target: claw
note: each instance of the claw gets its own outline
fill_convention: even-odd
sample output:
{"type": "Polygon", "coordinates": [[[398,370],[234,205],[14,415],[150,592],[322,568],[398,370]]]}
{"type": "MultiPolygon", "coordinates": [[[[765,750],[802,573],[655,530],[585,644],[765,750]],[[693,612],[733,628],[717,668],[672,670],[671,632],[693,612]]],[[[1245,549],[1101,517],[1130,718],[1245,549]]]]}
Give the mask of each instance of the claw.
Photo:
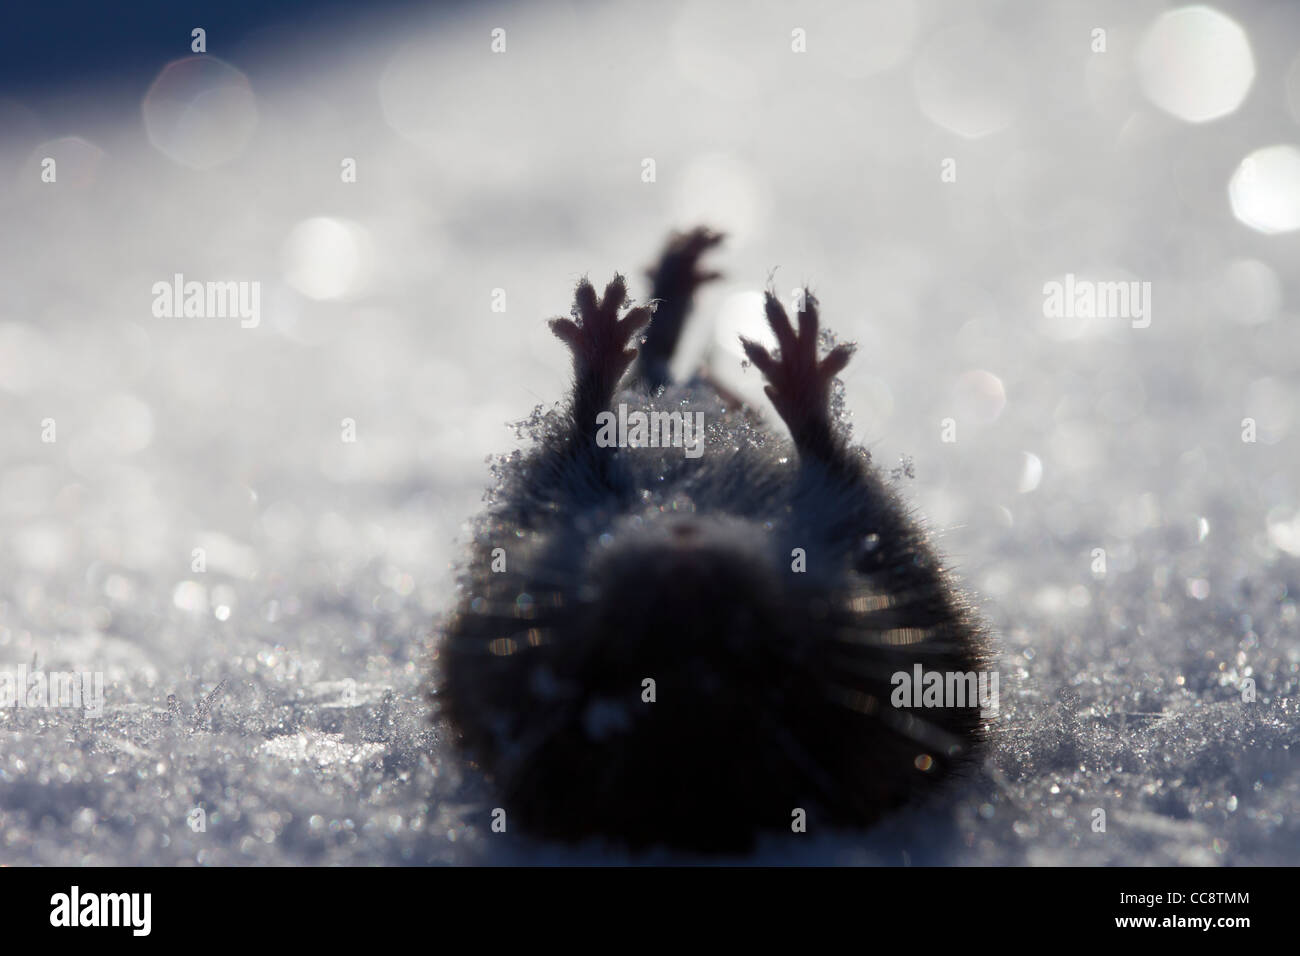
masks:
{"type": "Polygon", "coordinates": [[[572,349],[576,349],[581,335],[579,327],[572,320],[565,318],[553,318],[548,321],[548,325],[554,334],[568,345],[572,349]]]}
{"type": "Polygon", "coordinates": [[[836,375],[844,369],[850,361],[854,351],[853,345],[843,344],[834,348],[822,362],[819,368],[820,374],[828,380],[836,375]]]}
{"type": "Polygon", "coordinates": [[[641,306],[632,309],[627,312],[619,324],[619,329],[626,329],[629,337],[632,333],[645,326],[650,320],[654,310],[648,306],[641,306]]]}
{"type": "Polygon", "coordinates": [[[574,310],[576,315],[586,318],[593,315],[599,310],[599,306],[594,288],[588,280],[584,278],[578,285],[575,291],[574,310]]]}
{"type": "Polygon", "coordinates": [[[607,284],[600,307],[601,311],[606,313],[613,317],[617,310],[623,306],[627,297],[625,279],[617,273],[614,278],[607,284]]]}
{"type": "Polygon", "coordinates": [[[799,338],[805,358],[810,361],[815,362],[819,324],[819,320],[817,308],[817,301],[805,288],[804,295],[804,309],[798,313],[799,333],[799,338]]]}
{"type": "Polygon", "coordinates": [[[776,336],[780,349],[787,355],[791,355],[795,350],[797,341],[784,307],[772,292],[768,290],[765,294],[765,309],[769,325],[776,336]]]}
{"type": "Polygon", "coordinates": [[[753,341],[741,336],[740,339],[744,352],[751,362],[763,372],[765,376],[772,377],[777,367],[777,362],[764,347],[753,341]]]}

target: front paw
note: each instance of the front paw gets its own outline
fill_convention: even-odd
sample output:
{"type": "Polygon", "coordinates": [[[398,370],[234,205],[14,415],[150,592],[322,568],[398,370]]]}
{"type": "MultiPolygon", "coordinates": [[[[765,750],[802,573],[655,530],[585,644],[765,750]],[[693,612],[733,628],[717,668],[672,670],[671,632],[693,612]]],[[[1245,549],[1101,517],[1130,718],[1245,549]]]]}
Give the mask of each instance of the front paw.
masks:
{"type": "Polygon", "coordinates": [[[590,382],[610,393],[637,354],[635,348],[626,348],[632,336],[650,320],[652,309],[644,306],[631,309],[620,319],[618,314],[627,300],[626,285],[622,276],[617,275],[606,287],[602,301],[598,301],[593,286],[584,278],[577,286],[571,318],[551,318],[549,325],[554,334],[567,344],[573,355],[575,374],[579,383],[590,382]]]}
{"type": "Polygon", "coordinates": [[[819,323],[816,299],[805,289],[804,308],[798,315],[798,330],[796,334],[781,303],[769,290],[765,297],[766,316],[779,344],[779,353],[774,355],[761,345],[742,337],[741,342],[746,355],[762,372],[770,384],[764,390],[789,428],[797,447],[821,453],[828,447],[832,434],[829,404],[829,390],[833,378],[846,367],[853,352],[851,345],[837,345],[824,359],[818,360],[817,345],[819,323]]]}

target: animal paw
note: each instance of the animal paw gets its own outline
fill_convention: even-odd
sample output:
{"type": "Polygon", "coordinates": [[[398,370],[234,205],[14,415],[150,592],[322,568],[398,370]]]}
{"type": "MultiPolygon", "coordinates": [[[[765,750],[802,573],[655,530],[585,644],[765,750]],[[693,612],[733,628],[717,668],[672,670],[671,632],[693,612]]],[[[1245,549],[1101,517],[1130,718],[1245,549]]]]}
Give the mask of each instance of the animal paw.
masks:
{"type": "Polygon", "coordinates": [[[820,455],[828,453],[834,444],[829,405],[829,390],[833,378],[846,367],[853,352],[852,345],[838,345],[819,361],[817,352],[819,323],[817,300],[805,289],[804,308],[798,315],[798,332],[794,331],[783,305],[770,291],[766,294],[765,305],[768,322],[778,342],[779,352],[775,355],[757,343],[742,337],[741,342],[746,355],[768,380],[765,391],[790,430],[796,444],[801,450],[820,455]]]}
{"type": "Polygon", "coordinates": [[[653,391],[665,385],[670,381],[670,363],[698,286],[721,277],[722,272],[700,269],[700,258],[723,241],[725,235],[705,227],[697,228],[673,235],[654,266],[646,271],[652,282],[652,300],[657,308],[641,353],[640,374],[653,391]]]}
{"type": "Polygon", "coordinates": [[[652,281],[656,297],[681,298],[689,297],[698,286],[721,277],[723,273],[713,270],[703,271],[699,270],[699,260],[703,254],[723,241],[726,235],[702,226],[689,231],[676,234],[672,237],[656,265],[647,271],[647,275],[652,281]]]}
{"type": "Polygon", "coordinates": [[[619,314],[627,299],[626,285],[622,275],[616,275],[606,287],[603,298],[598,301],[595,290],[586,278],[577,285],[571,317],[550,319],[550,329],[571,349],[579,389],[589,388],[606,399],[610,398],[619,379],[636,356],[636,349],[627,347],[634,334],[650,320],[652,308],[645,306],[630,309],[620,319],[619,314]]]}

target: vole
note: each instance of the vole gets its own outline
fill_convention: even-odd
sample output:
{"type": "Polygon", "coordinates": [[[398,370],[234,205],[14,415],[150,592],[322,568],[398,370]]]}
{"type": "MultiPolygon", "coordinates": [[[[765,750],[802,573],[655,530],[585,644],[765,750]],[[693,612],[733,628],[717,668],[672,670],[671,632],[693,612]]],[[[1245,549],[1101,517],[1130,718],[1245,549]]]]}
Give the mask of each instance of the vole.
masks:
{"type": "Polygon", "coordinates": [[[652,303],[629,309],[624,277],[616,275],[600,296],[586,278],[577,284],[571,318],[553,319],[550,328],[573,354],[573,385],[567,399],[536,424],[534,448],[503,462],[461,576],[459,601],[440,643],[435,698],[465,752],[491,779],[510,828],[569,842],[598,837],[634,848],[658,845],[704,851],[746,851],[760,832],[869,826],[890,810],[925,793],[970,761],[986,730],[978,699],[922,705],[919,694],[899,694],[900,674],[969,675],[989,663],[987,632],[897,495],[831,411],[831,382],[851,359],[847,344],[819,355],[819,302],[806,290],[794,321],[770,290],[765,314],[780,349],[742,340],[744,352],[767,380],[766,393],[791,434],[787,441],[701,376],[675,384],[668,366],[697,286],[719,275],[699,265],[722,236],[701,228],[673,236],[651,273],[652,303]],[[701,453],[689,457],[669,432],[676,411],[685,427],[701,413],[705,424],[701,453]],[[664,435],[611,425],[617,406],[622,419],[658,422],[664,435]]]}

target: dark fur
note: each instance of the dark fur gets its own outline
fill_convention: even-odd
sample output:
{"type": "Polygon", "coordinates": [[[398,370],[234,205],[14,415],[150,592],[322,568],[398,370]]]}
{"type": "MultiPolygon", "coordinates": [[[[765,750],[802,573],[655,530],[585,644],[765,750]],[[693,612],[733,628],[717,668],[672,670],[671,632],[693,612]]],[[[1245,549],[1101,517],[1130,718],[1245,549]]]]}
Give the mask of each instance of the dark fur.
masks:
{"type": "Polygon", "coordinates": [[[789,830],[795,808],[805,809],[810,831],[830,825],[868,826],[885,812],[932,788],[968,758],[983,729],[977,708],[892,708],[890,676],[900,670],[976,671],[988,664],[980,626],[900,501],[872,467],[865,451],[847,446],[827,407],[831,379],[849,360],[845,346],[818,358],[816,302],[811,297],[795,331],[770,295],[768,313],[782,348],[778,358],[749,342],[745,349],[772,384],[768,392],[795,438],[793,448],[698,380],[651,394],[644,385],[662,381],[694,287],[714,274],[696,272],[696,259],[718,239],[699,229],[674,239],[654,275],[659,306],[630,392],[613,393],[632,356],[628,345],[649,311],[619,314],[626,291],[617,277],[601,302],[585,281],[578,288],[573,319],[552,324],[575,353],[575,390],[569,404],[536,424],[537,447],[505,467],[493,500],[478,526],[460,603],[441,646],[438,700],[466,748],[495,782],[509,822],[540,835],[571,840],[599,834],[636,846],[658,843],[702,850],[744,850],[759,830],[789,830]],[[688,460],[680,448],[597,448],[594,415],[620,401],[645,409],[704,411],[708,425],[703,457],[688,460]],[[805,573],[791,571],[794,548],[807,552],[805,573]],[[491,571],[494,548],[504,548],[507,570],[491,571]],[[644,678],[656,681],[656,702],[642,701],[644,678]]]}

